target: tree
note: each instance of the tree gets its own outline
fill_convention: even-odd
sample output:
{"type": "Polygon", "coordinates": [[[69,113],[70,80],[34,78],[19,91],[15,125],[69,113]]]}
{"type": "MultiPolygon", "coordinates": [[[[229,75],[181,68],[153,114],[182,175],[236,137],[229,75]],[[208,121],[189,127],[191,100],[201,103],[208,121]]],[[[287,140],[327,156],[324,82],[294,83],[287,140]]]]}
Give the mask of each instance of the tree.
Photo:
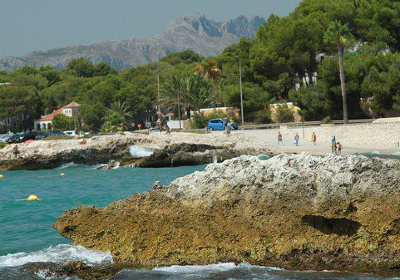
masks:
{"type": "Polygon", "coordinates": [[[88,59],[80,58],[75,58],[70,61],[69,62],[66,68],[68,72],[75,76],[86,78],[93,77],[95,73],[95,68],[92,63],[87,60],[88,59]]]}
{"type": "Polygon", "coordinates": [[[293,122],[294,120],[293,112],[290,109],[287,105],[278,105],[275,111],[275,118],[277,123],[286,123],[293,122]]]}
{"type": "Polygon", "coordinates": [[[106,130],[106,129],[110,132],[122,131],[125,127],[124,122],[125,124],[125,120],[124,117],[119,114],[115,112],[110,112],[105,118],[106,121],[105,122],[102,127],[102,130],[106,130]]]}
{"type": "Polygon", "coordinates": [[[343,120],[346,125],[348,122],[348,111],[347,104],[346,85],[345,76],[344,63],[343,56],[344,48],[346,44],[352,36],[349,28],[347,24],[343,24],[338,21],[333,21],[329,26],[325,34],[325,40],[327,43],[331,43],[336,45],[338,54],[339,63],[339,67],[341,87],[343,107],[343,120]]]}
{"type": "Polygon", "coordinates": [[[52,123],[54,129],[63,130],[71,130],[75,128],[75,120],[63,114],[59,114],[55,115],[53,120],[52,123]]]}
{"type": "Polygon", "coordinates": [[[108,109],[108,111],[111,115],[113,113],[117,114],[125,119],[132,116],[131,115],[129,112],[129,108],[126,106],[125,102],[116,101],[115,103],[114,101],[108,109]]]}
{"type": "Polygon", "coordinates": [[[28,129],[33,127],[33,121],[37,114],[39,103],[40,102],[35,89],[33,86],[0,86],[0,119],[9,118],[11,121],[10,127],[7,128],[15,132],[28,129]]]}
{"type": "Polygon", "coordinates": [[[182,63],[185,64],[192,64],[190,63],[200,62],[203,58],[198,54],[190,50],[186,50],[184,51],[170,54],[163,58],[162,59],[161,61],[174,65],[177,65],[182,63]]]}
{"type": "Polygon", "coordinates": [[[85,130],[88,131],[99,131],[104,122],[104,120],[106,109],[102,104],[96,103],[83,103],[79,110],[79,113],[82,118],[84,123],[83,125],[85,130]]]}
{"type": "Polygon", "coordinates": [[[94,66],[94,75],[97,76],[102,76],[113,75],[117,74],[117,70],[113,68],[108,64],[105,62],[99,62],[98,64],[94,66]]]}
{"type": "Polygon", "coordinates": [[[117,102],[112,103],[110,107],[107,110],[108,113],[104,118],[106,122],[104,123],[103,128],[108,128],[109,131],[120,131],[124,129],[126,120],[129,117],[131,117],[131,114],[127,111],[130,110],[126,107],[125,102],[115,101],[117,102]]]}
{"type": "Polygon", "coordinates": [[[200,62],[196,63],[195,71],[196,75],[200,75],[204,76],[204,78],[208,79],[212,79],[213,81],[217,81],[219,77],[221,71],[218,67],[217,65],[217,61],[214,59],[209,59],[202,62],[200,62]]]}
{"type": "Polygon", "coordinates": [[[208,81],[205,77],[201,76],[194,75],[184,79],[185,85],[185,91],[183,97],[183,102],[188,109],[194,109],[195,115],[200,109],[209,107],[214,101],[212,97],[214,90],[214,84],[208,81]]]}
{"type": "Polygon", "coordinates": [[[181,123],[182,118],[181,113],[182,98],[186,90],[186,86],[185,81],[182,77],[176,76],[174,76],[170,81],[165,84],[161,92],[162,92],[161,99],[161,104],[170,108],[177,108],[178,112],[179,123],[179,127],[182,128],[181,123]]]}

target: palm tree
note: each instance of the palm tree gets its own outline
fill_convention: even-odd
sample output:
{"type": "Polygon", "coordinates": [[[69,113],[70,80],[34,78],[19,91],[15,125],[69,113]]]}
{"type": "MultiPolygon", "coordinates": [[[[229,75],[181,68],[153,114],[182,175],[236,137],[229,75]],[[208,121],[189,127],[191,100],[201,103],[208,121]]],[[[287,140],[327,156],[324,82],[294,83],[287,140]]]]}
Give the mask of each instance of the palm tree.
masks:
{"type": "Polygon", "coordinates": [[[341,87],[342,94],[343,108],[343,119],[345,124],[349,123],[348,122],[348,115],[347,102],[346,87],[344,67],[343,54],[344,48],[346,45],[346,43],[353,37],[347,24],[343,24],[339,21],[335,21],[330,24],[325,34],[325,42],[334,44],[337,46],[339,62],[339,67],[341,87]]]}
{"type": "Polygon", "coordinates": [[[183,78],[178,76],[173,76],[171,80],[169,82],[165,83],[163,88],[161,92],[161,96],[160,103],[170,108],[173,107],[177,107],[179,120],[179,126],[180,130],[182,128],[181,123],[182,118],[181,117],[181,106],[182,98],[184,94],[185,90],[185,82],[183,78]]]}
{"type": "Polygon", "coordinates": [[[127,107],[125,102],[116,101],[115,103],[114,101],[108,109],[108,113],[115,113],[121,116],[125,119],[131,117],[131,113],[129,112],[129,108],[127,107]]]}
{"type": "Polygon", "coordinates": [[[193,109],[196,113],[202,108],[208,107],[213,101],[212,97],[214,90],[214,84],[208,81],[205,77],[201,76],[194,75],[189,77],[185,79],[185,84],[186,84],[184,96],[185,104],[188,108],[193,109]]]}
{"type": "Polygon", "coordinates": [[[123,130],[125,122],[127,118],[131,117],[131,112],[130,114],[129,109],[126,105],[125,102],[115,101],[117,102],[112,103],[110,107],[106,109],[108,114],[103,118],[106,122],[105,125],[110,126],[112,131],[114,131],[123,130]]]}

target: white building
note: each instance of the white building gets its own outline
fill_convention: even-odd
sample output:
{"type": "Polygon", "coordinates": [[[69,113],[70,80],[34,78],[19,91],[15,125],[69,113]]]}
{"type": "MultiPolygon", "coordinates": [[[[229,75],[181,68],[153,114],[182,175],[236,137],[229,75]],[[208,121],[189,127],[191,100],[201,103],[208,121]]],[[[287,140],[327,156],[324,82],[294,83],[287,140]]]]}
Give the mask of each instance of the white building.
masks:
{"type": "Polygon", "coordinates": [[[52,123],[55,116],[59,114],[64,114],[65,116],[72,117],[78,117],[78,109],[81,105],[79,103],[75,102],[71,102],[65,106],[55,111],[50,114],[43,116],[38,120],[37,119],[34,123],[35,128],[37,131],[42,130],[52,130],[53,128],[53,123],[52,123]]]}

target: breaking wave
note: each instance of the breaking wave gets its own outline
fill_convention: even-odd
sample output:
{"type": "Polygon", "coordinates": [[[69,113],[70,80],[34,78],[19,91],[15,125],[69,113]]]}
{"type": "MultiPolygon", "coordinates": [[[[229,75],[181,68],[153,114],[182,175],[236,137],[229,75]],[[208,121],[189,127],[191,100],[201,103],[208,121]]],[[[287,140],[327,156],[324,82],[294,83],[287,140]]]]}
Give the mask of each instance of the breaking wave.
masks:
{"type": "Polygon", "coordinates": [[[111,263],[113,262],[112,257],[110,252],[103,252],[90,250],[85,248],[81,246],[74,246],[63,244],[54,247],[50,246],[49,248],[29,253],[21,253],[9,254],[4,256],[0,256],[0,268],[9,267],[14,267],[21,266],[28,263],[45,262],[51,262],[55,263],[64,264],[71,260],[77,261],[81,261],[88,265],[92,266],[97,265],[111,263]]]}
{"type": "Polygon", "coordinates": [[[155,152],[151,150],[143,148],[144,147],[136,146],[135,145],[130,147],[130,153],[133,158],[141,158],[145,157],[150,156],[155,152]]]}
{"type": "Polygon", "coordinates": [[[65,169],[70,168],[74,166],[74,163],[72,162],[68,163],[67,163],[63,165],[56,169],[65,169]]]}

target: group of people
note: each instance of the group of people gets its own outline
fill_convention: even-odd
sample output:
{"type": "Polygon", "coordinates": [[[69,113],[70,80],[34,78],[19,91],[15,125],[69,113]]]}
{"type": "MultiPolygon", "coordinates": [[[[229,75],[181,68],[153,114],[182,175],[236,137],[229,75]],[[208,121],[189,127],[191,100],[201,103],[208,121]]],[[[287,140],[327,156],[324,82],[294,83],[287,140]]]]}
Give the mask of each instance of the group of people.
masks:
{"type": "MultiPolygon", "coordinates": [[[[299,145],[300,137],[298,133],[296,133],[293,140],[293,143],[297,146],[299,145]]],[[[283,136],[280,131],[279,133],[278,131],[278,146],[281,145],[283,146],[283,136]]],[[[311,142],[312,142],[315,147],[316,145],[317,137],[315,132],[313,132],[311,138],[311,142]]]]}
{"type": "Polygon", "coordinates": [[[226,134],[230,134],[233,129],[233,120],[229,121],[231,122],[226,122],[224,126],[224,130],[226,134]]]}
{"type": "MultiPolygon", "coordinates": [[[[342,153],[342,145],[341,143],[336,141],[336,137],[332,135],[331,140],[332,150],[332,154],[341,155],[342,153]]],[[[296,133],[293,139],[293,143],[295,146],[299,146],[300,137],[299,134],[300,133],[296,133]]],[[[311,136],[311,143],[315,146],[316,146],[317,140],[317,136],[315,132],[313,132],[311,136]]],[[[281,145],[283,146],[283,136],[280,131],[279,133],[278,131],[278,146],[281,145]]]]}
{"type": "Polygon", "coordinates": [[[341,143],[336,141],[336,137],[334,136],[332,136],[331,139],[332,150],[331,153],[337,155],[341,155],[342,153],[342,145],[341,143]]]}

